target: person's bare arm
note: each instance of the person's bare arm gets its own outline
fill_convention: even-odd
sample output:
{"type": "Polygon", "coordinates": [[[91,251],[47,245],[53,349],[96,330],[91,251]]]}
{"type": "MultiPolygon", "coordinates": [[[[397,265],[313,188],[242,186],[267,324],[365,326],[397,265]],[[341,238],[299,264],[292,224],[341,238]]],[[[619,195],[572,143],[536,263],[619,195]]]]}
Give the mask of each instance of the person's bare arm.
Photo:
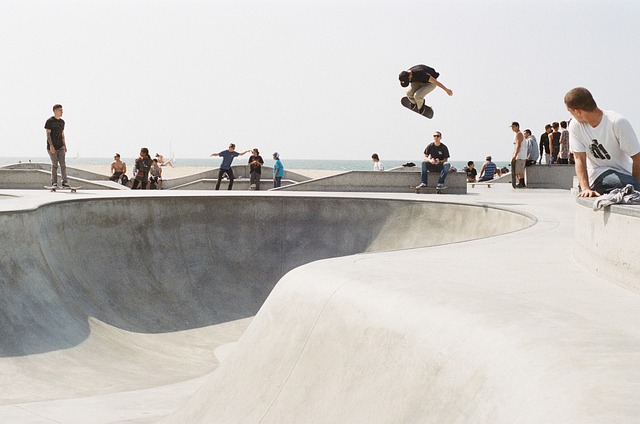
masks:
{"type": "Polygon", "coordinates": [[[516,160],[521,147],[523,142],[523,135],[522,133],[518,133],[516,136],[516,145],[513,154],[512,158],[512,162],[516,160]]]}
{"type": "Polygon", "coordinates": [[[64,130],[63,130],[61,134],[62,141],[63,147],[65,154],[67,151],[66,140],[64,130]]]}
{"type": "Polygon", "coordinates": [[[430,83],[434,84],[442,89],[450,96],[454,95],[453,94],[453,91],[448,88],[443,84],[437,80],[437,79],[432,76],[430,76],[429,79],[429,83],[430,83]]]}
{"type": "Polygon", "coordinates": [[[51,131],[50,129],[46,129],[47,141],[49,148],[49,152],[53,154],[55,154],[55,148],[52,141],[51,135],[51,131]]]}
{"type": "Polygon", "coordinates": [[[581,190],[577,197],[596,197],[601,194],[593,190],[591,190],[588,179],[588,175],[586,163],[586,152],[574,152],[575,167],[576,175],[578,179],[581,190]]]}

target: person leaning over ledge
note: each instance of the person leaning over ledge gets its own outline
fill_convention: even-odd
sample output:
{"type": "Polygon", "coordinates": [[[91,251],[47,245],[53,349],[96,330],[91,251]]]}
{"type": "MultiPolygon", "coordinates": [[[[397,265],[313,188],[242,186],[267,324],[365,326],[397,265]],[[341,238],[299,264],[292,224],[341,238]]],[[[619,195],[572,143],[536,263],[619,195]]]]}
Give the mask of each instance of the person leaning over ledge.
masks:
{"type": "Polygon", "coordinates": [[[622,188],[629,184],[633,185],[635,190],[640,191],[640,144],[634,131],[628,120],[621,115],[613,111],[599,109],[592,95],[586,88],[579,87],[571,90],[564,96],[564,102],[569,112],[574,118],[569,125],[569,139],[571,150],[574,154],[575,162],[575,169],[581,190],[579,197],[593,197],[605,194],[616,188],[622,188]]]}

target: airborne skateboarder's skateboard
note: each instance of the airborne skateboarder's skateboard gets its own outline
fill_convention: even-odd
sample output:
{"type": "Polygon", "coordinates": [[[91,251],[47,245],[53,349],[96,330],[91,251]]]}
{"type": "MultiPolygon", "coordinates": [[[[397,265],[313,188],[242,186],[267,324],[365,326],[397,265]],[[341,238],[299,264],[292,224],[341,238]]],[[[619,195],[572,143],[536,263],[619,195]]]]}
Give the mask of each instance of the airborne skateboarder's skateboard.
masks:
{"type": "Polygon", "coordinates": [[[64,190],[68,190],[73,193],[75,193],[77,189],[81,188],[81,186],[73,187],[52,186],[44,186],[45,188],[50,190],[52,192],[60,191],[64,190]]]}
{"type": "MultiPolygon", "coordinates": [[[[403,97],[401,100],[401,104],[405,107],[419,114],[418,110],[415,106],[408,98],[409,97],[403,97]]],[[[420,114],[430,119],[433,117],[434,113],[433,109],[425,104],[424,112],[420,113],[420,114]]]]}
{"type": "Polygon", "coordinates": [[[434,192],[437,194],[442,194],[443,191],[447,189],[447,187],[445,186],[440,188],[432,187],[420,187],[410,186],[410,188],[415,190],[416,194],[420,194],[425,193],[434,192]]]}

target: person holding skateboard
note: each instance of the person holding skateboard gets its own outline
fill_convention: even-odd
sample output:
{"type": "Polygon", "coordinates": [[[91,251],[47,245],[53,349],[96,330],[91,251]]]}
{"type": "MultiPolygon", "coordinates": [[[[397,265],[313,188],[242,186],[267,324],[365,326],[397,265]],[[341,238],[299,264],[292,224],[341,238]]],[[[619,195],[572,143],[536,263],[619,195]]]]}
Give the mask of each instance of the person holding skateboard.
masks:
{"type": "Polygon", "coordinates": [[[51,187],[57,187],[57,176],[58,166],[60,167],[62,183],[62,188],[69,188],[66,171],[66,163],[65,159],[67,150],[64,132],[65,122],[62,118],[63,112],[63,108],[61,104],[57,104],[52,107],[54,115],[47,120],[44,127],[46,131],[47,143],[47,152],[50,158],[52,164],[51,169],[51,187]]]}
{"type": "Polygon", "coordinates": [[[576,175],[579,182],[580,190],[579,197],[593,197],[603,195],[617,188],[623,188],[630,183],[636,191],[640,191],[640,143],[629,121],[621,115],[613,111],[599,109],[592,95],[586,88],[579,87],[571,90],[564,96],[564,102],[568,111],[573,117],[569,125],[569,139],[571,150],[574,154],[576,175]]]}
{"type": "Polygon", "coordinates": [[[231,143],[228,149],[217,153],[213,153],[210,155],[211,157],[218,156],[223,158],[222,164],[220,165],[218,177],[216,186],[214,190],[219,190],[222,178],[225,174],[228,176],[229,180],[228,190],[232,190],[234,178],[234,175],[231,167],[234,157],[241,156],[251,151],[247,150],[241,153],[235,152],[235,144],[231,143]]]}
{"type": "Polygon", "coordinates": [[[442,134],[437,130],[433,135],[434,141],[428,145],[424,151],[424,159],[422,163],[421,178],[421,183],[415,188],[418,189],[427,187],[428,181],[428,172],[439,172],[439,178],[436,187],[437,190],[441,190],[445,188],[444,185],[447,174],[449,171],[451,166],[448,160],[450,156],[447,146],[441,142],[442,134]]]}
{"type": "Polygon", "coordinates": [[[406,87],[411,86],[407,93],[407,97],[410,103],[412,110],[422,114],[429,108],[425,103],[424,97],[437,87],[441,87],[449,96],[453,96],[453,91],[448,88],[438,80],[439,74],[435,69],[422,64],[411,67],[407,70],[400,73],[399,78],[401,86],[406,87]]]}

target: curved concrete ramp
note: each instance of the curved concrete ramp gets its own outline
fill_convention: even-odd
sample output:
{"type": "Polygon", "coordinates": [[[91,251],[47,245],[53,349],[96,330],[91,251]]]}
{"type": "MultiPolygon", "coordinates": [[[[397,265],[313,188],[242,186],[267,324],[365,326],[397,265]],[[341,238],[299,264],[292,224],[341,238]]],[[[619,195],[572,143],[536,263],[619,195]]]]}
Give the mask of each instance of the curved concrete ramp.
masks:
{"type": "Polygon", "coordinates": [[[237,339],[245,326],[235,324],[257,312],[278,280],[288,271],[315,260],[353,254],[421,247],[481,238],[525,228],[535,222],[530,216],[489,207],[401,200],[297,195],[173,195],[169,193],[133,195],[110,194],[80,196],[64,202],[60,196],[33,209],[0,212],[0,238],[7,247],[0,257],[0,319],[0,374],[21,380],[21,385],[4,386],[1,405],[119,392],[163,385],[205,375],[216,367],[214,348],[237,339]]]}

